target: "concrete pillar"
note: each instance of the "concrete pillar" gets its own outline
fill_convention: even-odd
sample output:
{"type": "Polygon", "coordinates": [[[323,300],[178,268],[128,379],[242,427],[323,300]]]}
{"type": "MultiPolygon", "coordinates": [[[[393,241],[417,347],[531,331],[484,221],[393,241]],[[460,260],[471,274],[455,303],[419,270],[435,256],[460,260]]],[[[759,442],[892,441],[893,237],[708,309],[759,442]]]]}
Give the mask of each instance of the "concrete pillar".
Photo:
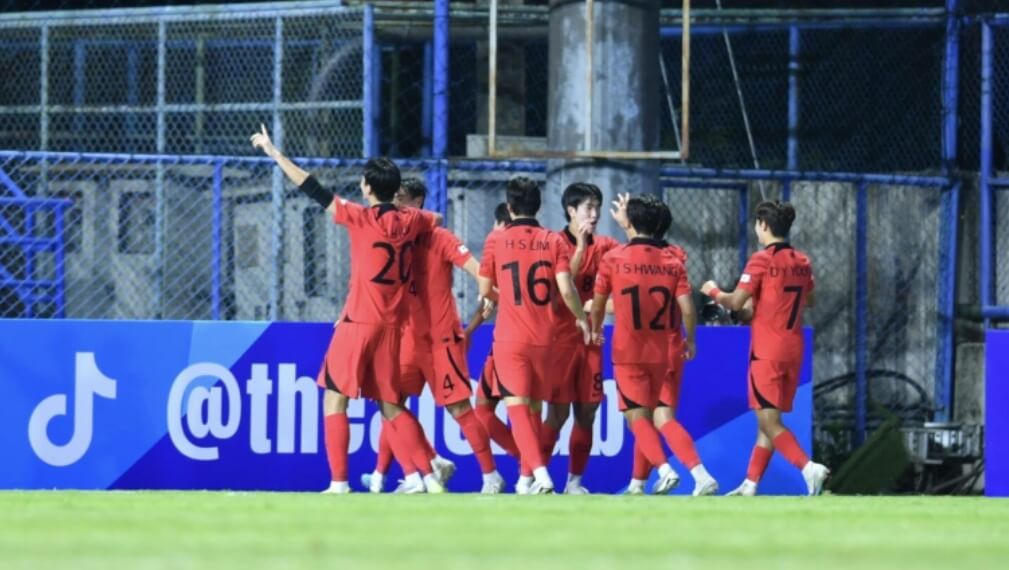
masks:
{"type": "MultiPolygon", "coordinates": [[[[548,149],[569,151],[585,150],[585,133],[590,131],[592,150],[656,151],[659,131],[659,0],[595,0],[594,6],[591,119],[586,114],[588,85],[587,68],[586,5],[584,1],[550,0],[549,104],[548,149]]],[[[559,228],[564,224],[563,212],[559,205],[564,187],[574,181],[584,180],[597,184],[602,190],[607,204],[618,192],[660,192],[658,173],[659,164],[655,161],[552,160],[549,166],[542,221],[550,227],[559,228]]],[[[624,237],[606,213],[600,225],[600,232],[619,237],[624,237]]]]}

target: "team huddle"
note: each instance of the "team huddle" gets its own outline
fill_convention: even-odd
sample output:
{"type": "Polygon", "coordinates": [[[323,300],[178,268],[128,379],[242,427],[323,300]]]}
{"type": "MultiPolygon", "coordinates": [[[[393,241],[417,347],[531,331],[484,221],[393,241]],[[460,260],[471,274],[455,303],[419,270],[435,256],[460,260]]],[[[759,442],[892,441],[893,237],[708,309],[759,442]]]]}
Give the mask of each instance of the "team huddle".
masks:
{"type": "MultiPolygon", "coordinates": [[[[436,453],[405,401],[429,388],[437,405],[445,407],[460,427],[483,473],[482,494],[498,494],[506,489],[491,450],[491,440],[519,461],[520,476],[514,487],[517,494],[551,494],[557,489],[546,467],[564,424],[571,418],[569,474],[563,493],[586,494],[582,481],[592,449],[595,417],[602,399],[602,326],[608,312],[613,315],[612,358],[619,404],[636,443],[628,494],[644,494],[653,468],[659,472],[650,492],[664,495],[679,485],[679,476],[668,462],[663,440],[694,478],[694,495],[717,495],[719,486],[698,455],[692,437],[675,418],[684,366],[696,353],[696,317],[682,248],[664,241],[673,221],[668,205],[651,196],[619,195],[609,212],[626,234],[626,243],[595,233],[604,198],[599,188],[583,181],[569,185],[561,198],[568,224],[561,232],[541,227],[536,218],[541,208],[541,191],[537,182],[520,176],[507,182],[506,201],[495,210],[495,229],[487,236],[479,262],[456,235],[442,227],[439,215],[422,210],[427,191],[421,180],[401,178],[397,165],[385,158],[368,160],[359,185],[367,207],[335,196],[275,148],[264,128],[251,142],[275,160],[288,179],[349,231],[352,262],[349,293],[319,372],[318,383],[324,390],[324,431],[331,481],[327,493],[350,493],[348,473],[349,426],[346,412],[350,399],[364,397],[377,402],[383,418],[376,466],[361,479],[371,492],[381,493],[393,458],[405,473],[397,493],[442,493],[456,466],[436,453]],[[497,310],[494,339],[474,397],[466,357],[469,335],[497,310]],[[464,330],[452,292],[454,267],[462,269],[479,283],[480,307],[464,330]],[[494,414],[501,400],[505,403],[509,427],[494,414]]],[[[775,450],[801,471],[811,496],[820,493],[830,471],[810,460],[780,415],[791,410],[803,357],[802,312],[813,300],[814,280],[809,258],[786,242],[795,212],[788,203],[764,202],[756,210],[755,232],[764,248],[751,257],[734,292],[722,292],[713,281],[705,282],[700,291],[738,314],[753,327],[748,384],[750,405],[758,419],[758,432],[745,479],[730,495],[753,496],[775,450]]]]}

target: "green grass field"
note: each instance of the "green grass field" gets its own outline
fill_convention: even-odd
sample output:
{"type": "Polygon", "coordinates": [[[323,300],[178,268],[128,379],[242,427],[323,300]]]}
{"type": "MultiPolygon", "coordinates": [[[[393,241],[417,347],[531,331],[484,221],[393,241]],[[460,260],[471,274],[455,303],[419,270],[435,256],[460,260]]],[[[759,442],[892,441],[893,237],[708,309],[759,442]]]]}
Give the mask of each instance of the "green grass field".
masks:
{"type": "Polygon", "coordinates": [[[976,498],[736,498],[508,496],[327,496],[307,494],[143,492],[4,492],[0,494],[0,568],[277,568],[462,568],[468,570],[543,568],[696,568],[713,569],[802,568],[806,569],[870,567],[909,570],[924,568],[1009,568],[1009,502],[976,498]]]}

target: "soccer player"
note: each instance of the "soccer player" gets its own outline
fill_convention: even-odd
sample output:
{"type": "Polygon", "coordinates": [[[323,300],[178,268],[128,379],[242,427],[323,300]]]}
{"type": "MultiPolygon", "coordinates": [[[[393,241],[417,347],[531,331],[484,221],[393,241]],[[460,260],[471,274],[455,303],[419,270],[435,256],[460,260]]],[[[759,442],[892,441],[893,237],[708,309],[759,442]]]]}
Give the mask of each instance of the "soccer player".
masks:
{"type": "MultiPolygon", "coordinates": [[[[679,461],[689,469],[695,481],[693,496],[714,495],[718,490],[718,483],[706,470],[698,454],[692,437],[675,418],[675,410],[678,404],[685,364],[696,356],[695,336],[697,317],[692,298],[688,296],[672,306],[673,315],[669,331],[669,364],[659,396],[658,405],[653,415],[654,423],[679,461]]],[[[656,199],[654,203],[659,209],[660,221],[657,237],[684,267],[683,279],[689,284],[686,268],[687,254],[680,246],[666,242],[665,237],[672,224],[672,216],[668,205],[656,199]]],[[[651,465],[639,446],[635,446],[632,479],[628,487],[628,494],[643,494],[646,481],[651,470],[651,465]]]]}
{"type": "MultiPolygon", "coordinates": [[[[501,398],[494,395],[495,373],[493,351],[486,358],[480,377],[478,392],[476,396],[475,411],[486,429],[492,440],[513,457],[517,459],[520,455],[511,433],[506,424],[494,413],[501,398]]],[[[487,307],[482,299],[464,331],[464,335],[466,339],[467,348],[472,334],[489,316],[492,303],[488,302],[487,307]]],[[[503,230],[512,221],[506,203],[499,203],[495,209],[495,221],[491,233],[503,230]]]]}
{"type": "Polygon", "coordinates": [[[410,253],[417,236],[432,231],[438,222],[437,217],[421,210],[397,208],[392,202],[400,185],[400,171],[390,159],[377,158],[367,161],[359,186],[369,208],[335,197],[322,187],[316,178],[293,163],[273,145],[265,128],[251,137],[252,144],[274,160],[291,182],[325,209],[335,222],[346,227],[350,238],[352,259],[349,296],[336,326],[317,381],[325,390],[323,403],[325,440],[332,482],[325,492],[342,494],[350,492],[347,474],[349,427],[346,411],[350,399],[363,396],[378,402],[396,459],[406,470],[412,465],[415,470],[408,478],[414,492],[444,492],[444,488],[434,475],[424,448],[424,434],[415,417],[401,405],[403,397],[399,382],[398,356],[402,315],[411,269],[410,253]]]}
{"type": "Polygon", "coordinates": [[[807,255],[793,247],[787,240],[796,212],[791,203],[761,202],[756,209],[755,233],[763,249],[751,256],[735,290],[730,293],[722,292],[714,281],[705,282],[701,291],[716,302],[733,310],[742,310],[748,299],[753,298],[750,365],[748,386],[750,407],[755,410],[758,422],[757,440],[751,456],[746,478],[730,495],[751,496],[755,493],[775,449],[802,472],[809,495],[819,495],[830,472],[825,466],[811,461],[794,436],[782,423],[781,413],[791,411],[795,392],[798,386],[804,347],[802,319],[804,307],[813,305],[815,285],[811,263],[807,255]]]}
{"type": "Polygon", "coordinates": [[[659,468],[659,479],[652,492],[656,494],[667,493],[678,485],[679,477],[667,461],[660,434],[653,422],[653,416],[667,372],[669,332],[674,323],[672,305],[679,304],[683,310],[690,299],[690,290],[683,265],[656,236],[661,222],[660,208],[652,201],[624,195],[614,202],[615,209],[611,212],[618,223],[627,230],[630,243],[614,249],[604,256],[596,279],[591,314],[594,342],[602,343],[602,325],[608,299],[615,292],[613,304],[615,319],[612,346],[612,357],[621,409],[635,438],[635,444],[653,466],[659,468]]]}
{"type": "MultiPolygon", "coordinates": [[[[403,330],[400,355],[401,382],[405,392],[412,396],[419,396],[425,384],[430,388],[436,404],[447,409],[460,426],[478,461],[483,475],[482,494],[498,494],[504,489],[504,482],[497,470],[487,431],[469,403],[472,393],[466,355],[466,345],[453,293],[453,267],[459,267],[474,277],[478,278],[479,264],[467,247],[449,230],[439,227],[418,237],[413,250],[414,269],[408,297],[409,317],[403,330]]],[[[423,182],[415,178],[404,179],[396,199],[397,207],[423,208],[427,192],[423,182]]],[[[369,486],[372,492],[381,492],[385,472],[392,454],[387,444],[385,454],[380,447],[379,460],[369,486]]],[[[432,449],[429,453],[437,471],[439,459],[432,449]]]]}
{"type": "Polygon", "coordinates": [[[517,177],[509,181],[507,187],[507,204],[513,221],[503,230],[491,233],[486,240],[480,270],[480,295],[486,299],[496,284],[499,291],[498,315],[494,333],[493,353],[496,372],[496,394],[505,400],[514,436],[522,461],[531,469],[534,480],[529,491],[534,494],[552,493],[554,489],[541,449],[537,418],[532,417],[533,404],[544,399],[550,386],[553,333],[559,314],[552,306],[559,294],[574,316],[578,328],[583,331],[583,343],[588,341],[589,327],[571,276],[569,255],[560,235],[540,226],[535,217],[541,206],[541,193],[537,182],[525,177],[517,177]]]}
{"type": "MultiPolygon", "coordinates": [[[[541,441],[544,458],[550,458],[562,428],[574,407],[574,419],[569,442],[569,475],[564,492],[568,494],[588,494],[581,482],[593,445],[593,426],[599,405],[603,398],[602,375],[602,353],[600,345],[584,343],[573,316],[567,308],[558,306],[560,313],[555,338],[557,360],[552,389],[548,397],[548,413],[542,427],[541,441]]],[[[617,241],[607,236],[595,234],[602,202],[602,193],[597,186],[584,182],[575,182],[567,187],[562,196],[562,204],[568,224],[560,233],[571,257],[571,272],[582,304],[592,299],[596,275],[603,256],[618,245],[617,241]]]]}

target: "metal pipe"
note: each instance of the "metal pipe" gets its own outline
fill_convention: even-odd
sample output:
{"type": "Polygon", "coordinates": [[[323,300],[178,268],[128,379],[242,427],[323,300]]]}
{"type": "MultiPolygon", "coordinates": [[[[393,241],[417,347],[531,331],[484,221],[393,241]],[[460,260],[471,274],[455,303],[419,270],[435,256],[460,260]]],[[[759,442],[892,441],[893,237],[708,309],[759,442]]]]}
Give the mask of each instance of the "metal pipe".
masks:
{"type": "Polygon", "coordinates": [[[594,28],[595,5],[594,0],[585,0],[585,20],[586,70],[585,113],[584,122],[585,128],[583,136],[583,151],[591,152],[593,148],[592,138],[593,122],[593,87],[594,73],[593,58],[594,42],[593,38],[594,28]]]}
{"type": "Polygon", "coordinates": [[[432,151],[433,157],[439,159],[447,156],[449,127],[449,47],[449,0],[435,0],[433,50],[433,134],[432,151]]]}
{"type": "Polygon", "coordinates": [[[498,27],[497,23],[498,7],[498,0],[490,0],[490,7],[488,39],[488,91],[488,132],[487,151],[490,156],[496,156],[496,99],[497,91],[496,87],[497,67],[497,41],[498,27]]]}
{"type": "MultiPolygon", "coordinates": [[[[50,56],[49,49],[49,25],[42,25],[40,32],[40,40],[39,44],[40,58],[40,81],[39,85],[40,91],[39,113],[40,115],[40,150],[45,151],[49,150],[49,113],[48,92],[49,60],[50,56]]],[[[43,169],[43,185],[45,188],[47,179],[45,169],[43,169]]]]}
{"type": "Polygon", "coordinates": [[[739,231],[739,261],[738,270],[741,275],[746,267],[749,251],[749,235],[748,231],[749,225],[749,186],[744,184],[740,186],[739,193],[739,209],[738,213],[739,231]]]}
{"type": "Polygon", "coordinates": [[[854,446],[861,446],[865,437],[867,409],[868,355],[868,247],[867,243],[868,225],[868,186],[866,182],[862,182],[857,185],[856,200],[856,271],[855,368],[855,417],[854,446]]]}
{"type": "Polygon", "coordinates": [[[65,318],[66,314],[65,307],[65,270],[64,247],[65,249],[63,207],[54,208],[55,222],[54,273],[55,281],[54,285],[55,289],[54,300],[56,307],[56,318],[65,318]]]}
{"type": "MultiPolygon", "coordinates": [[[[278,166],[272,169],[271,200],[272,219],[271,236],[271,275],[268,318],[273,322],[282,317],[283,289],[284,280],[283,269],[284,187],[283,175],[278,166]]],[[[283,148],[284,140],[283,124],[279,108],[282,97],[283,41],[283,17],[277,16],[274,22],[273,98],[274,109],[272,130],[274,134],[275,143],[279,148],[283,148]]]]}
{"type": "MultiPolygon", "coordinates": [[[[284,102],[279,105],[271,103],[245,103],[193,104],[166,103],[162,106],[98,105],[89,106],[59,105],[48,106],[48,113],[87,114],[154,113],[158,112],[167,113],[228,112],[259,111],[346,110],[359,109],[363,108],[363,102],[359,100],[349,101],[320,101],[284,102]]],[[[6,114],[37,114],[41,112],[41,107],[37,105],[3,107],[6,114]]]]}
{"type": "MultiPolygon", "coordinates": [[[[794,25],[789,28],[788,92],[788,128],[787,151],[787,169],[792,170],[798,169],[798,135],[799,113],[799,84],[800,62],[799,56],[800,48],[800,30],[794,25]]],[[[789,198],[784,198],[786,202],[789,198]]]]}
{"type": "Polygon", "coordinates": [[[159,157],[156,162],[155,183],[155,242],[154,261],[155,267],[152,300],[152,318],[161,318],[163,305],[164,275],[165,199],[164,176],[164,165],[162,157],[166,150],[166,125],[164,109],[166,94],[166,52],[167,30],[166,22],[162,21],[158,25],[157,64],[156,69],[156,103],[157,107],[156,124],[156,151],[159,157]]]}
{"type": "Polygon", "coordinates": [[[221,318],[220,312],[221,296],[222,232],[222,205],[223,183],[223,161],[218,161],[214,165],[212,188],[212,249],[211,272],[211,318],[216,321],[221,318]]]}
{"type": "MultiPolygon", "coordinates": [[[[36,209],[29,200],[24,206],[25,217],[24,222],[24,235],[30,238],[35,238],[34,233],[34,222],[36,209]]],[[[36,249],[33,245],[23,246],[23,250],[25,261],[25,280],[35,280],[34,275],[34,258],[36,249]]],[[[34,290],[29,289],[27,294],[23,295],[25,303],[25,317],[29,318],[33,318],[35,314],[34,308],[36,300],[36,295],[34,290]]]]}
{"type": "Polygon", "coordinates": [[[369,4],[364,5],[362,39],[363,44],[362,55],[363,74],[362,95],[362,106],[363,110],[362,117],[362,156],[366,158],[373,156],[375,134],[374,129],[374,111],[373,107],[375,99],[373,94],[374,84],[372,77],[375,72],[373,68],[374,56],[374,7],[369,4]]]}
{"type": "Polygon", "coordinates": [[[421,125],[423,143],[422,156],[428,157],[432,157],[433,139],[433,107],[434,103],[433,58],[433,46],[431,41],[424,42],[424,52],[422,84],[422,116],[421,125]]]}
{"type": "MultiPolygon", "coordinates": [[[[138,91],[139,91],[138,74],[138,51],[136,46],[130,46],[127,50],[127,103],[130,105],[137,105],[139,100],[138,91]]],[[[126,116],[126,131],[128,140],[132,141],[136,141],[136,114],[131,113],[126,116]]]]}
{"type": "MultiPolygon", "coordinates": [[[[85,101],[85,83],[86,75],[85,71],[86,61],[86,49],[84,44],[79,41],[74,41],[73,46],[73,87],[72,98],[75,107],[83,106],[85,101]]],[[[73,123],[73,128],[76,134],[80,134],[84,127],[81,115],[75,115],[73,123]]]]}
{"type": "Polygon", "coordinates": [[[958,250],[957,246],[958,230],[960,182],[951,186],[943,198],[945,219],[943,248],[945,252],[941,270],[941,281],[939,289],[938,310],[940,328],[939,335],[939,349],[937,353],[935,388],[935,399],[940,405],[935,414],[934,421],[943,422],[951,420],[953,399],[955,330],[954,324],[956,308],[956,285],[958,250]]]}
{"type": "MultiPolygon", "coordinates": [[[[988,22],[982,22],[981,68],[980,151],[980,187],[981,201],[980,224],[980,289],[980,304],[985,307],[993,305],[993,251],[993,199],[991,183],[993,155],[992,134],[993,42],[991,27],[988,22]]],[[[990,324],[986,320],[985,327],[990,324]]]]}
{"type": "Polygon", "coordinates": [[[946,34],[945,57],[943,72],[942,97],[942,106],[943,118],[941,148],[944,173],[949,176],[956,170],[957,154],[957,146],[959,70],[959,45],[960,25],[958,16],[959,0],[946,0],[946,34]]]}
{"type": "Polygon", "coordinates": [[[690,8],[691,0],[683,0],[682,23],[681,68],[681,123],[682,133],[679,148],[679,160],[686,160],[689,156],[690,108],[690,55],[691,13],[690,8]]]}

